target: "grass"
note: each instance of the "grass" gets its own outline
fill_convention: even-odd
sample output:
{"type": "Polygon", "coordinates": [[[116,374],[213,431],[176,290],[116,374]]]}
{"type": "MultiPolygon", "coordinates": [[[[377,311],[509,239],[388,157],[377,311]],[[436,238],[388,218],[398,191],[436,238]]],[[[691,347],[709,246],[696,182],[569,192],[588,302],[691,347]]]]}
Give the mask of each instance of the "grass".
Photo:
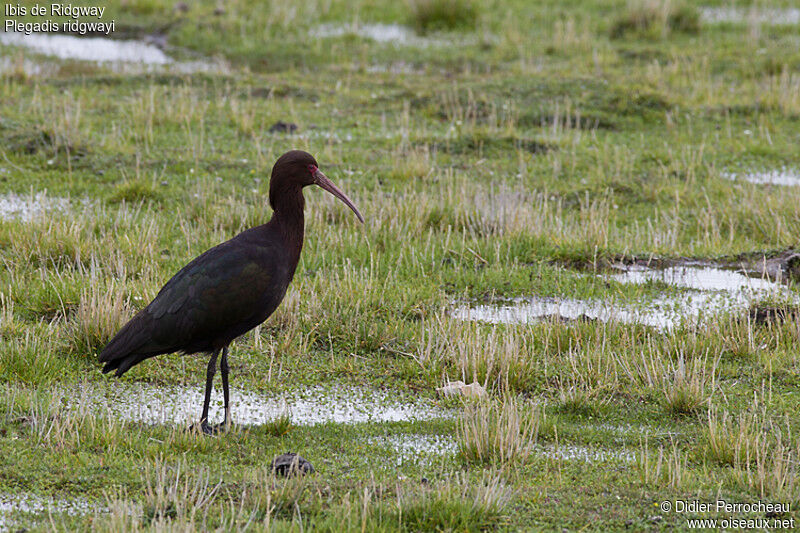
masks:
{"type": "Polygon", "coordinates": [[[118,71],[103,65],[48,59],[22,49],[10,50],[11,67],[0,75],[0,196],[48,197],[56,208],[0,222],[0,497],[49,497],[86,506],[82,512],[10,512],[15,528],[73,530],[302,530],[415,531],[419,530],[686,529],[685,515],[659,513],[652,504],[666,499],[798,502],[798,322],[791,299],[766,302],[780,319],[761,324],[741,313],[710,314],[700,327],[687,323],[667,331],[618,322],[549,320],[517,325],[458,321],[452,308],[529,297],[657,305],[659,296],[680,291],[664,284],[622,284],[605,275],[610,265],[635,258],[662,262],[686,257],[735,265],[794,249],[800,232],[800,189],[729,181],[724,173],[800,166],[796,28],[761,23],[701,24],[696,8],[680,2],[508,2],[492,5],[458,1],[242,3],[174,7],[173,1],[109,2],[121,39],[163,33],[179,62],[213,56],[229,65],[222,72],[118,71]],[[289,148],[308,149],[368,219],[363,226],[330,195],[308,189],[304,254],[284,303],[267,323],[236,342],[231,352],[231,383],[253,394],[359,386],[444,407],[455,417],[392,422],[299,424],[286,414],[260,425],[237,425],[226,435],[207,439],[179,425],[135,423],[70,399],[83,387],[112,391],[132,383],[202,388],[204,358],[162,356],[139,365],[118,382],[102,377],[95,356],[121,323],[144,306],[175,271],[204,250],[268,218],[268,177],[274,159],[289,148]],[[368,24],[408,24],[424,35],[417,44],[383,43],[360,35],[320,36],[323,23],[356,28],[368,24]],[[606,451],[635,450],[637,463],[575,460],[541,452],[549,444],[606,451]],[[296,450],[316,467],[313,476],[283,480],[268,471],[274,455],[296,450]],[[486,385],[489,398],[477,403],[438,400],[434,388],[457,379],[486,385]],[[444,440],[455,452],[404,451],[376,443],[404,434],[444,440]],[[294,134],[268,131],[278,120],[298,125],[294,134]]]}
{"type": "Polygon", "coordinates": [[[426,33],[435,30],[469,30],[475,27],[478,16],[478,8],[476,3],[471,0],[409,0],[412,24],[420,33],[426,33]]]}
{"type": "Polygon", "coordinates": [[[72,347],[76,352],[89,354],[98,353],[113,336],[133,315],[130,311],[130,300],[113,281],[106,287],[101,287],[95,278],[89,281],[89,288],[83,291],[74,314],[72,339],[71,340],[72,347]]]}
{"type": "Polygon", "coordinates": [[[620,38],[632,32],[640,37],[658,38],[662,39],[674,32],[691,33],[698,33],[700,29],[699,13],[694,6],[680,2],[674,2],[670,0],[642,0],[629,3],[627,12],[615,21],[610,32],[611,38],[620,38]]]}
{"type": "Polygon", "coordinates": [[[518,462],[525,462],[531,453],[538,436],[540,418],[545,416],[538,411],[522,407],[512,398],[507,398],[497,404],[493,404],[484,402],[467,407],[459,424],[459,446],[461,455],[469,462],[488,463],[504,466],[518,462]]]}

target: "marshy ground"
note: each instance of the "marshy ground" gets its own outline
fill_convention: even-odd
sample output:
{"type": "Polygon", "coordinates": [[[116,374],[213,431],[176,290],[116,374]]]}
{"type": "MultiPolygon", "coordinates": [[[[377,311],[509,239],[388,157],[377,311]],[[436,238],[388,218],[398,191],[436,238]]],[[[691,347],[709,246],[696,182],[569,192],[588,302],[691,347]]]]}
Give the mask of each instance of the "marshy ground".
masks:
{"type": "Polygon", "coordinates": [[[769,519],[795,519],[800,503],[800,346],[798,237],[800,233],[800,12],[788,2],[615,2],[319,1],[205,4],[109,1],[104,19],[115,19],[117,47],[61,40],[0,34],[0,529],[337,531],[614,530],[685,529],[692,513],[661,512],[659,502],[682,500],[789,503],[790,512],[769,519]],[[169,277],[196,254],[270,217],[267,196],[270,168],[276,157],[292,147],[310,151],[365,215],[365,226],[322,190],[306,192],[306,244],[295,279],[281,308],[268,322],[235,343],[230,354],[235,426],[229,434],[210,438],[187,430],[199,415],[206,359],[164,355],[136,367],[119,381],[100,374],[95,355],[120,325],[151,299],[169,277]],[[285,451],[297,451],[314,465],[317,473],[289,481],[271,476],[270,461],[285,451]],[[482,383],[489,393],[483,401],[436,397],[435,388],[450,380],[482,383]]]}

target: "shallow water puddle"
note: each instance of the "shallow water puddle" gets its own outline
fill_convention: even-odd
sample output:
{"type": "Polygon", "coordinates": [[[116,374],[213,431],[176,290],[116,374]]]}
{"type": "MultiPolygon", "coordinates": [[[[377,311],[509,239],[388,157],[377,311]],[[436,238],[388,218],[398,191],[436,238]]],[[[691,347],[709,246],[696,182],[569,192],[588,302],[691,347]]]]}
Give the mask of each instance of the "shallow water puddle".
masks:
{"type": "Polygon", "coordinates": [[[11,74],[18,74],[23,73],[28,76],[50,76],[54,75],[58,72],[59,68],[58,64],[53,61],[48,62],[42,61],[36,61],[26,57],[21,56],[17,57],[4,56],[0,58],[0,73],[11,74]]]}
{"type": "Polygon", "coordinates": [[[782,169],[754,172],[740,174],[727,172],[721,174],[722,177],[733,181],[743,180],[751,183],[771,185],[792,186],[800,186],[800,173],[797,169],[781,168],[782,169]]]}
{"type": "Polygon", "coordinates": [[[345,35],[356,35],[368,38],[381,43],[387,43],[408,44],[419,39],[414,31],[407,27],[397,24],[374,24],[352,25],[323,24],[317,27],[316,35],[319,37],[337,37],[345,35]]]}
{"type": "Polygon", "coordinates": [[[776,293],[789,295],[793,294],[782,286],[770,280],[750,277],[738,271],[721,269],[713,266],[700,264],[668,267],[663,269],[653,269],[636,265],[629,267],[617,266],[622,272],[607,276],[619,282],[641,284],[648,282],[661,282],[678,287],[707,291],[724,291],[736,294],[742,293],[755,295],[760,294],[767,295],[776,293]]]}
{"type": "Polygon", "coordinates": [[[68,198],[53,197],[49,197],[44,193],[38,193],[26,196],[11,193],[4,195],[0,195],[0,220],[6,220],[17,219],[25,221],[29,221],[49,211],[65,211],[70,205],[68,198]]]}
{"type": "Polygon", "coordinates": [[[472,43],[476,41],[475,36],[464,36],[448,35],[449,38],[420,37],[412,28],[398,24],[387,24],[373,23],[371,24],[323,24],[317,27],[314,33],[317,37],[324,38],[339,37],[347,35],[353,35],[370,39],[378,43],[418,47],[463,45],[472,43]]]}
{"type": "Polygon", "coordinates": [[[522,324],[535,322],[552,317],[570,320],[597,320],[604,322],[634,323],[667,330],[674,327],[686,318],[698,318],[702,312],[725,306],[727,299],[722,295],[698,293],[689,295],[664,296],[648,299],[647,304],[635,305],[615,303],[611,301],[597,301],[545,298],[519,298],[504,306],[485,305],[469,308],[459,308],[454,313],[455,317],[464,320],[476,320],[492,323],[522,324]]]}
{"type": "Polygon", "coordinates": [[[390,449],[396,454],[401,461],[410,460],[417,460],[420,456],[439,455],[448,455],[457,452],[458,446],[453,436],[445,435],[413,434],[397,434],[380,437],[373,437],[369,439],[369,444],[380,445],[390,449]]]}
{"type": "Polygon", "coordinates": [[[778,283],[764,279],[752,278],[738,272],[705,265],[685,265],[656,270],[634,265],[630,267],[619,266],[622,272],[600,276],[623,283],[643,284],[649,282],[662,282],[669,285],[690,290],[676,294],[663,294],[644,299],[639,303],[616,303],[612,301],[566,299],[546,297],[518,298],[496,305],[462,306],[454,310],[453,317],[463,320],[476,320],[492,323],[529,323],[552,317],[574,320],[583,319],[641,324],[665,330],[671,329],[685,320],[696,321],[705,316],[727,312],[739,312],[745,310],[755,301],[769,297],[777,297],[793,303],[799,303],[797,295],[778,283]]]}
{"type": "Polygon", "coordinates": [[[35,515],[45,513],[62,513],[74,516],[96,512],[98,507],[84,500],[57,500],[50,498],[44,498],[30,494],[0,494],[0,531],[9,531],[16,522],[9,514],[14,513],[30,514],[35,515]]]}
{"type": "Polygon", "coordinates": [[[538,445],[534,447],[533,451],[537,454],[555,459],[559,459],[569,461],[581,461],[591,463],[598,463],[615,461],[630,462],[635,461],[637,454],[635,451],[623,448],[611,450],[586,446],[563,444],[558,445],[542,446],[538,445]]]}
{"type": "MultiPolygon", "coordinates": [[[[254,425],[263,424],[288,414],[295,425],[312,425],[329,422],[344,423],[408,421],[453,416],[448,412],[423,401],[401,401],[396,392],[376,391],[364,388],[327,389],[322,387],[313,387],[301,392],[295,392],[282,395],[265,395],[233,388],[231,392],[231,404],[233,423],[241,425],[254,425]]],[[[191,424],[199,419],[204,397],[203,387],[160,386],[138,383],[115,383],[104,390],[90,383],[65,393],[68,408],[93,413],[105,411],[111,416],[128,421],[153,424],[191,424]]],[[[222,422],[223,412],[221,391],[215,391],[210,407],[210,423],[222,422]]]]}
{"type": "Polygon", "coordinates": [[[405,74],[424,74],[424,69],[420,68],[416,68],[413,64],[403,61],[399,61],[387,64],[373,64],[366,67],[366,72],[373,73],[405,74]]]}
{"type": "Polygon", "coordinates": [[[699,8],[701,20],[707,23],[744,23],[749,22],[762,24],[779,25],[794,25],[800,23],[800,9],[796,8],[743,8],[729,6],[725,7],[703,7],[699,8]]]}
{"type": "Polygon", "coordinates": [[[172,61],[164,52],[154,45],[134,40],[116,40],[107,38],[91,37],[77,37],[69,35],[37,33],[27,35],[16,32],[0,33],[0,44],[24,47],[41,54],[57,57],[61,59],[73,59],[98,62],[132,62],[161,65],[166,64],[172,61]]]}
{"type": "Polygon", "coordinates": [[[619,436],[629,437],[654,436],[661,436],[678,435],[678,433],[670,429],[656,426],[635,424],[634,423],[614,424],[616,423],[602,422],[604,423],[586,424],[579,427],[588,431],[597,430],[610,433],[619,436]]]}
{"type": "MultiPolygon", "coordinates": [[[[97,37],[77,37],[70,35],[38,33],[27,35],[16,32],[0,33],[0,45],[25,47],[36,53],[65,60],[69,59],[94,62],[109,67],[116,72],[127,73],[161,67],[183,73],[225,71],[226,67],[223,63],[210,61],[175,61],[161,50],[158,46],[139,40],[120,40],[97,37]]],[[[27,69],[24,61],[20,67],[30,74],[35,74],[44,69],[34,65],[30,73],[27,69]]],[[[3,68],[17,68],[18,64],[14,62],[8,62],[3,68]]]]}
{"type": "MultiPolygon", "coordinates": [[[[398,457],[398,463],[423,459],[430,459],[430,455],[437,456],[451,455],[458,452],[458,445],[454,437],[442,435],[401,434],[382,437],[373,437],[368,441],[372,444],[383,445],[395,452],[398,457]]],[[[551,445],[542,445],[536,444],[531,450],[533,454],[568,461],[581,461],[593,463],[616,461],[630,462],[636,460],[636,451],[627,448],[609,449],[578,445],[567,444],[551,445]]]]}

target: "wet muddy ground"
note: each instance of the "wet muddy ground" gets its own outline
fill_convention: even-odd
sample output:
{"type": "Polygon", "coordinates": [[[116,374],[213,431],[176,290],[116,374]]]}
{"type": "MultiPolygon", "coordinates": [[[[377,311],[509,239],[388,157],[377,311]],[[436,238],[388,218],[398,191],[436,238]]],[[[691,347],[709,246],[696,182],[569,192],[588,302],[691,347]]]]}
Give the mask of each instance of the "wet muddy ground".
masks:
{"type": "Polygon", "coordinates": [[[0,195],[0,218],[5,220],[16,219],[24,221],[28,221],[42,216],[48,213],[62,213],[70,207],[70,202],[68,198],[53,197],[49,197],[46,193],[41,192],[31,195],[26,195],[10,194],[0,195]]]}
{"type": "Polygon", "coordinates": [[[93,63],[117,73],[158,72],[188,73],[205,72],[225,72],[229,69],[224,61],[201,58],[192,60],[175,60],[160,47],[149,40],[122,40],[99,37],[77,37],[72,35],[35,33],[28,35],[15,32],[1,32],[0,37],[0,49],[7,47],[17,47],[54,60],[41,60],[28,57],[15,59],[12,54],[4,54],[0,63],[0,72],[14,72],[20,69],[28,75],[52,75],[58,72],[63,60],[83,61],[93,63]]]}
{"type": "Polygon", "coordinates": [[[758,5],[749,8],[733,6],[707,7],[700,7],[700,13],[703,21],[710,24],[731,23],[735,24],[748,23],[754,23],[772,25],[795,25],[800,24],[800,8],[778,8],[758,5]]]}
{"type": "Polygon", "coordinates": [[[76,499],[68,500],[43,497],[28,493],[8,494],[0,494],[0,531],[28,531],[24,528],[19,529],[14,527],[19,518],[45,514],[52,516],[63,514],[71,516],[90,514],[104,511],[100,507],[84,500],[76,499]]]}
{"type": "Polygon", "coordinates": [[[601,279],[611,280],[624,284],[643,285],[657,283],[684,290],[665,293],[657,292],[634,303],[609,300],[582,300],[553,296],[539,296],[521,297],[485,305],[457,307],[453,312],[454,317],[464,320],[476,320],[492,323],[528,323],[550,318],[573,320],[598,320],[604,322],[636,323],[664,330],[672,329],[683,323],[694,323],[706,318],[724,314],[746,317],[749,309],[765,300],[772,299],[791,305],[800,304],[800,298],[780,282],[764,277],[752,277],[742,270],[727,269],[720,266],[699,261],[686,261],[680,264],[659,268],[653,268],[639,264],[625,265],[616,263],[609,272],[597,276],[601,279]]]}
{"type": "Polygon", "coordinates": [[[784,168],[760,171],[740,172],[726,172],[721,175],[725,178],[734,181],[744,181],[757,184],[767,185],[790,186],[788,187],[800,186],[800,173],[797,169],[784,167],[784,168]]]}
{"type": "Polygon", "coordinates": [[[322,38],[339,37],[347,35],[353,35],[372,40],[378,43],[400,46],[419,47],[442,47],[462,45],[475,42],[477,40],[475,36],[460,34],[449,35],[445,37],[441,36],[432,37],[419,35],[410,27],[398,24],[360,24],[356,25],[324,24],[317,27],[314,33],[316,37],[322,38]]]}
{"type": "MultiPolygon", "coordinates": [[[[395,391],[378,391],[366,388],[344,388],[332,389],[319,386],[296,392],[269,395],[231,388],[231,406],[233,423],[244,426],[265,424],[287,415],[293,424],[304,425],[339,423],[390,422],[452,418],[455,411],[440,408],[426,400],[402,400],[403,395],[395,391]]],[[[68,409],[91,413],[100,412],[113,419],[150,424],[189,425],[199,419],[204,393],[202,386],[169,387],[139,383],[114,382],[100,388],[95,384],[79,385],[74,389],[60,391],[68,409]]],[[[215,391],[210,407],[210,422],[221,421],[224,414],[221,391],[215,391]]]]}

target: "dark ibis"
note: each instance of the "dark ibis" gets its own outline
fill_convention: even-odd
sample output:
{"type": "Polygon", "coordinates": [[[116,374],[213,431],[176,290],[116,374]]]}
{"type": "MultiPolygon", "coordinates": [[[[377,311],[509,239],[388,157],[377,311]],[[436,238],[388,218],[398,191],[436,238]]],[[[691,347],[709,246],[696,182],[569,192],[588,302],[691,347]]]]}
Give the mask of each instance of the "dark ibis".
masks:
{"type": "Polygon", "coordinates": [[[293,150],[282,155],[273,166],[269,191],[269,202],[274,214],[266,224],[251,228],[208,250],[190,262],[168,281],[153,300],[120,329],[98,356],[105,374],[114,370],[116,376],[121,376],[133,366],[149,358],[166,353],[181,352],[185,354],[210,353],[206,376],[205,396],[199,426],[206,435],[228,427],[230,420],[228,346],[233,340],[266,320],[280,304],[294,275],[300,256],[304,238],[304,197],[301,189],[310,185],[318,185],[345,203],[363,224],[364,219],[349,197],[336,186],[319,169],[316,160],[308,152],[293,150]],[[219,353],[225,415],[221,426],[211,427],[208,422],[209,404],[219,353]]]}

